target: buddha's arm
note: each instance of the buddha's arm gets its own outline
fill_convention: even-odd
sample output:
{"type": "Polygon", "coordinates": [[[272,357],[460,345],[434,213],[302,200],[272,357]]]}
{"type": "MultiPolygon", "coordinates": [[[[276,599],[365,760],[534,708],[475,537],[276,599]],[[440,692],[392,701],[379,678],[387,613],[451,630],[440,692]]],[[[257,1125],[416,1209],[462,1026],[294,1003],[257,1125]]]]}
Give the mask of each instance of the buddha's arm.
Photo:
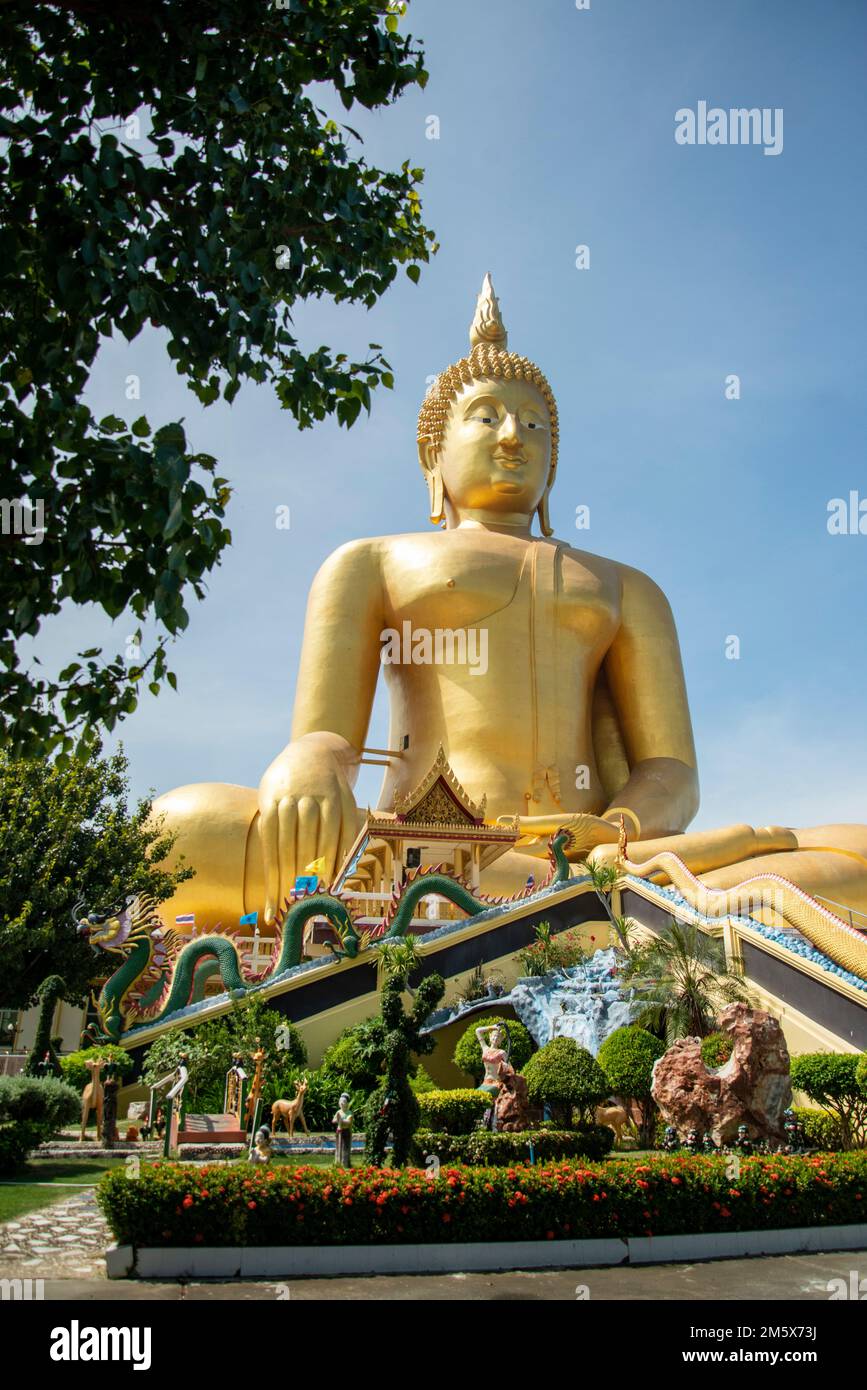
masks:
{"type": "Polygon", "coordinates": [[[297,685],[291,741],[265,772],[259,787],[260,835],[265,868],[267,921],[288,894],[297,876],[312,862],[324,857],[323,879],[329,882],[357,832],[357,813],[352,791],[367,731],[379,667],[380,635],[383,624],[379,553],[375,542],[360,541],[341,547],[324,563],[310,589],[297,685]]]}
{"type": "Polygon", "coordinates": [[[605,660],[606,674],[618,715],[632,774],[613,802],[634,812],[640,821],[642,839],[684,830],[698,810],[699,793],[694,742],[677,633],[669,604],[659,587],[641,572],[622,566],[622,624],[605,660]]]}

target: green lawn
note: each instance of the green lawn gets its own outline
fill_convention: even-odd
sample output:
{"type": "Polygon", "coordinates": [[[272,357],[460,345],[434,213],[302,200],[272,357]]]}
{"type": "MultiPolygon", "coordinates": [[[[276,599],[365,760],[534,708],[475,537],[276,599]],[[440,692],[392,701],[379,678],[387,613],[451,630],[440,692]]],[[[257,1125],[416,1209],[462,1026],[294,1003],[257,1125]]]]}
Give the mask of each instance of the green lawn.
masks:
{"type": "Polygon", "coordinates": [[[66,1197],[80,1194],[85,1188],[94,1186],[104,1172],[123,1163],[123,1158],[108,1160],[37,1161],[28,1163],[13,1176],[0,1180],[0,1223],[16,1219],[22,1215],[40,1209],[66,1197]]]}

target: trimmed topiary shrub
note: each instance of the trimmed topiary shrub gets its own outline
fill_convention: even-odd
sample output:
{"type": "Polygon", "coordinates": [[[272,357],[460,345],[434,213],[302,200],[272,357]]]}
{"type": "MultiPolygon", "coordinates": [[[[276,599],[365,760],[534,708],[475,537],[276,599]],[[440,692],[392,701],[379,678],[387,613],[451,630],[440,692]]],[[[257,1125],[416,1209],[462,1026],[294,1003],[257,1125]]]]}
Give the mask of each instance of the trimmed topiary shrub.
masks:
{"type": "Polygon", "coordinates": [[[703,1039],[700,1050],[702,1059],[708,1068],[713,1069],[723,1066],[730,1059],[733,1049],[734,1041],[731,1035],[726,1033],[717,1031],[710,1034],[703,1039]]]}
{"type": "Polygon", "coordinates": [[[484,1065],[482,1061],[480,1045],[475,1035],[476,1029],[481,1026],[488,1027],[499,1022],[508,1028],[511,1044],[510,1063],[516,1071],[520,1071],[533,1053],[534,1045],[532,1038],[525,1026],[518,1021],[493,1015],[477,1018],[467,1029],[457,1043],[453,1056],[454,1063],[461,1070],[473,1078],[476,1082],[480,1082],[484,1074],[484,1065]]]}
{"type": "Polygon", "coordinates": [[[857,1076],[861,1059],[859,1054],[809,1053],[791,1058],[791,1080],[793,1089],[804,1093],[814,1103],[838,1118],[845,1148],[864,1147],[867,1142],[867,1097],[861,1089],[857,1076]]]}
{"type": "Polygon", "coordinates": [[[533,1104],[549,1106],[562,1129],[572,1128],[572,1111],[577,1109],[583,1122],[591,1121],[594,1107],[609,1096],[611,1088],[607,1076],[593,1055],[569,1037],[559,1037],[553,1039],[529,1059],[522,1072],[527,1081],[529,1098],[533,1104]]]}
{"type": "Polygon", "coordinates": [[[80,1091],[91,1081],[91,1075],[86,1066],[88,1060],[98,1058],[115,1064],[119,1081],[123,1084],[133,1071],[134,1065],[133,1060],[126,1050],[114,1044],[102,1044],[70,1053],[59,1059],[64,1081],[80,1091]]]}
{"type": "Polygon", "coordinates": [[[45,1073],[60,1078],[61,1070],[58,1057],[51,1034],[51,1027],[57,1004],[63,997],[66,992],[66,983],[60,975],[51,975],[43,979],[37,990],[33,1003],[39,1003],[40,1007],[34,1041],[24,1070],[26,1075],[40,1077],[45,1073]],[[47,1072],[43,1070],[47,1065],[47,1072]]]}
{"type": "Polygon", "coordinates": [[[656,1108],[651,1096],[653,1064],[667,1051],[665,1043],[646,1030],[634,1025],[615,1030],[601,1045],[597,1059],[609,1081],[610,1092],[624,1102],[635,1101],[641,1106],[640,1144],[644,1147],[650,1147],[653,1141],[656,1108]]]}
{"type": "Polygon", "coordinates": [[[856,1071],[856,1083],[864,1097],[867,1098],[867,1052],[860,1057],[856,1071]]]}
{"type": "Polygon", "coordinates": [[[487,1093],[468,1089],[457,1089],[452,1091],[438,1090],[417,1094],[420,1112],[420,1124],[424,1129],[444,1132],[450,1135],[468,1135],[491,1104],[491,1098],[487,1093]]]}
{"type": "Polygon", "coordinates": [[[13,1077],[0,1077],[0,1172],[10,1172],[24,1163],[30,1151],[49,1138],[60,1128],[78,1118],[80,1111],[80,1097],[70,1086],[52,1077],[33,1078],[21,1075],[13,1077]]]}
{"type": "Polygon", "coordinates": [[[421,1130],[414,1136],[415,1160],[422,1166],[427,1155],[434,1155],[443,1163],[459,1163],[473,1166],[478,1164],[498,1166],[529,1162],[531,1147],[533,1163],[541,1163],[555,1160],[584,1158],[599,1161],[611,1151],[615,1135],[609,1127],[592,1124],[567,1131],[546,1128],[516,1133],[502,1133],[483,1130],[461,1135],[421,1130]]]}

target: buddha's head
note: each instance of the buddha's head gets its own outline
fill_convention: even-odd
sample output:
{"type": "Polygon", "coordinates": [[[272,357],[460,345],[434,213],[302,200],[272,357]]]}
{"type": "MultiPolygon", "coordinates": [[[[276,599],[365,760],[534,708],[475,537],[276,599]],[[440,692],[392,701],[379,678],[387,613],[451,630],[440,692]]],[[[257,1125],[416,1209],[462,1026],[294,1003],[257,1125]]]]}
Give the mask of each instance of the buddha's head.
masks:
{"type": "Polygon", "coordinates": [[[490,278],[486,274],[470,332],[471,354],[438,376],[423,402],[418,421],[419,459],[429,486],[431,523],[456,526],[463,517],[474,516],[508,525],[527,525],[537,512],[542,532],[551,535],[547,502],[556,471],[558,442],[558,415],[551,387],[538,367],[526,358],[507,351],[507,335],[490,278]]]}

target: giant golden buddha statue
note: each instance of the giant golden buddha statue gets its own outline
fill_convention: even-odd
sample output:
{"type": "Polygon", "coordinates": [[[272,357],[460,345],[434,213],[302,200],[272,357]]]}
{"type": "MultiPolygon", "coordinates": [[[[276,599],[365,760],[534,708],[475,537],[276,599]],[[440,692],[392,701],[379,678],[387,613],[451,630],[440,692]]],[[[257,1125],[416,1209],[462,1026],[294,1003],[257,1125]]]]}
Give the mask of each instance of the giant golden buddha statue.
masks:
{"type": "Polygon", "coordinates": [[[323,880],[332,880],[363,820],[353,795],[385,646],[391,651],[384,672],[391,703],[389,750],[379,807],[389,810],[424,778],[443,746],[455,775],[476,802],[487,797],[487,817],[519,816],[522,841],[489,869],[483,888],[509,892],[526,882],[529,854],[544,855],[547,836],[566,821],[575,828],[575,854],[617,842],[621,814],[628,829],[632,863],[671,849],[710,887],[728,887],[758,873],[780,873],[806,890],[858,908],[867,908],[867,827],[838,825],[802,830],[747,827],[684,834],[700,803],[696,758],[678,640],[669,603],[651,578],[627,565],[574,548],[552,536],[547,507],[558,464],[558,415],[551,387],[537,365],[511,352],[490,277],[486,277],[470,330],[470,354],[438,376],[422,405],[418,427],[418,457],[429,489],[431,531],[351,541],[324,561],[310,592],[290,742],[265,771],[257,789],[214,783],[179,787],[156,801],[197,875],[179,888],[172,910],[227,923],[258,909],[268,922],[311,861],[324,860],[323,880]],[[465,648],[475,660],[447,659],[465,648]]]}

